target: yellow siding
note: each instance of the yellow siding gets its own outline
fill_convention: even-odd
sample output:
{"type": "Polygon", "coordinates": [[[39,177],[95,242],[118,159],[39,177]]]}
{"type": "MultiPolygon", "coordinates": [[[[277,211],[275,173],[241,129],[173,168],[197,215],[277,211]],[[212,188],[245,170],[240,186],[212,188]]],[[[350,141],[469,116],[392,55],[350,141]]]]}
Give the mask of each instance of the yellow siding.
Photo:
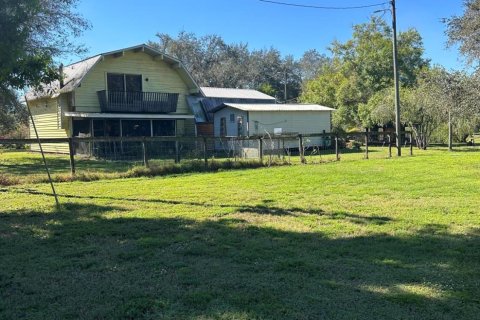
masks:
{"type": "Polygon", "coordinates": [[[100,108],[97,93],[97,91],[106,90],[106,76],[107,72],[111,73],[142,74],[142,84],[144,92],[158,92],[179,93],[179,100],[176,114],[189,114],[191,113],[187,105],[186,97],[189,91],[187,86],[181,78],[176,69],[158,58],[156,59],[149,55],[142,52],[126,52],[123,56],[116,57],[110,56],[106,56],[103,61],[99,61],[85,77],[82,82],[80,87],[75,90],[75,101],[76,111],[83,112],[100,112],[100,108]],[[147,77],[149,81],[145,81],[147,77]]]}
{"type": "MultiPolygon", "coordinates": [[[[61,128],[61,115],[59,112],[58,103],[58,99],[43,99],[30,102],[30,107],[40,139],[41,138],[68,138],[66,130],[61,128]]],[[[53,144],[42,144],[44,152],[63,153],[68,153],[69,151],[67,143],[57,143],[53,144]]],[[[35,132],[31,120],[29,124],[31,138],[36,138],[35,132]]],[[[40,151],[38,144],[31,144],[31,151],[40,151]]]]}

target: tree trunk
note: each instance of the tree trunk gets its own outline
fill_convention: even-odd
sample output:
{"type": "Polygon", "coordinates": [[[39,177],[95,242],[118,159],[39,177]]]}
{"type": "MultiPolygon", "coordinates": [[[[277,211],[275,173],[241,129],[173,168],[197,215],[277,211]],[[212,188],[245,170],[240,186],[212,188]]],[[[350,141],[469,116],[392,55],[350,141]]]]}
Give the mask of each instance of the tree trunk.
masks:
{"type": "Polygon", "coordinates": [[[451,113],[449,110],[448,115],[448,147],[449,151],[453,151],[453,127],[451,113]]]}

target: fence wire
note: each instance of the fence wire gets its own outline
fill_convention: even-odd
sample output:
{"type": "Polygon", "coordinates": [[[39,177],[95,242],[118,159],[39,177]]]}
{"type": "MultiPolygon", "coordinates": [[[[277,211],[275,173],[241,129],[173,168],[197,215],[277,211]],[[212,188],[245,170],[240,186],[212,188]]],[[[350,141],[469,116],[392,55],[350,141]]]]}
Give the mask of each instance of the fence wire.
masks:
{"type": "MultiPolygon", "coordinates": [[[[340,160],[351,160],[388,158],[396,155],[396,149],[393,145],[395,139],[391,133],[357,133],[338,136],[331,134],[280,136],[266,135],[259,137],[135,137],[121,138],[117,137],[54,139],[43,139],[46,160],[52,174],[58,180],[67,179],[74,174],[114,174],[123,173],[135,167],[141,166],[150,167],[180,166],[184,164],[199,163],[209,167],[212,163],[251,161],[262,162],[265,166],[280,163],[290,164],[319,163],[340,160]]],[[[20,181],[29,182],[45,181],[45,170],[35,140],[0,140],[0,186],[20,181]]],[[[403,156],[416,151],[415,141],[411,141],[409,134],[405,134],[403,156]]],[[[479,150],[479,146],[471,146],[469,150],[479,150]]]]}

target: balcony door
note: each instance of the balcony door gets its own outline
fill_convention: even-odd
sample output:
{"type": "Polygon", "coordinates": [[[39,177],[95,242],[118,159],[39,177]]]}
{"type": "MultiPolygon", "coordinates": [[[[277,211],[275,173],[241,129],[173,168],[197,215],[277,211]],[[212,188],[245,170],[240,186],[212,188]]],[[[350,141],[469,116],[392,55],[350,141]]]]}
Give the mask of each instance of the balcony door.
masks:
{"type": "Polygon", "coordinates": [[[127,92],[142,92],[142,75],[127,74],[111,73],[107,73],[107,87],[108,91],[127,92]]]}
{"type": "Polygon", "coordinates": [[[140,75],[127,74],[111,73],[107,73],[107,85],[109,102],[115,104],[132,104],[136,101],[142,101],[142,76],[140,75]]]}

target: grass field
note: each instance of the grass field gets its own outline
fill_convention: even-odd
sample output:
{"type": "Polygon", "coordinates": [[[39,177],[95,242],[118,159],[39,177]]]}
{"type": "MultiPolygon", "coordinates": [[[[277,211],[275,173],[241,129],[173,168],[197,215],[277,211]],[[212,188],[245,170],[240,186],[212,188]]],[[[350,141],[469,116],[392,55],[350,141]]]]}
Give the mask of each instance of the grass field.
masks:
{"type": "Polygon", "coordinates": [[[411,157],[333,162],[317,165],[302,165],[181,175],[166,177],[60,183],[56,185],[63,206],[59,211],[54,208],[47,184],[18,185],[0,188],[0,319],[391,319],[476,319],[480,312],[480,153],[463,150],[455,153],[434,150],[411,157]]]}

